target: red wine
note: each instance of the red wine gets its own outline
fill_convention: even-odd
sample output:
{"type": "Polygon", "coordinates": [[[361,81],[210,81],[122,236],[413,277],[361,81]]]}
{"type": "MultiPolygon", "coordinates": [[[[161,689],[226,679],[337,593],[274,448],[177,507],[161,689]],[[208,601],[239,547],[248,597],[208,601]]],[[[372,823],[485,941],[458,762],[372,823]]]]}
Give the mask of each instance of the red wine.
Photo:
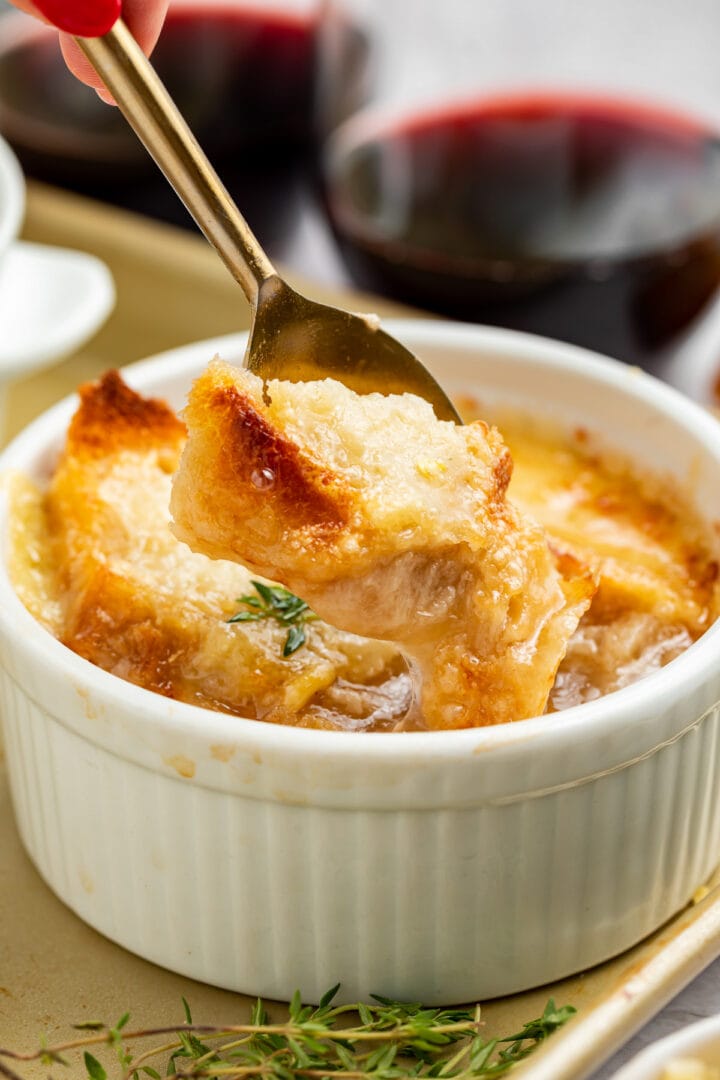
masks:
{"type": "Polygon", "coordinates": [[[154,58],[157,69],[191,126],[202,132],[205,127],[216,145],[226,150],[249,144],[270,144],[279,138],[307,140],[313,129],[314,87],[318,25],[315,19],[288,12],[274,12],[259,4],[255,7],[171,6],[154,58]]]}
{"type": "MultiPolygon", "coordinates": [[[[151,61],[196,133],[203,140],[225,152],[250,143],[269,143],[278,137],[306,140],[313,128],[318,20],[289,12],[271,12],[261,6],[208,5],[196,6],[181,2],[171,7],[151,61]]],[[[82,131],[88,139],[87,153],[92,153],[94,135],[123,141],[126,150],[115,155],[147,160],[120,114],[104,108],[93,93],[76,82],[66,70],[58,51],[55,33],[39,29],[2,56],[0,63],[0,89],[4,110],[23,116],[30,125],[53,126],[58,134],[58,151],[62,157],[62,137],[70,131],[82,131]]]]}
{"type": "Polygon", "coordinates": [[[326,179],[329,214],[350,270],[362,285],[451,316],[550,335],[636,362],[650,362],[653,354],[693,321],[720,284],[720,142],[717,135],[689,119],[631,103],[556,95],[535,95],[468,104],[380,125],[358,117],[335,138],[328,155],[326,179]]]}
{"type": "MultiPolygon", "coordinates": [[[[291,9],[269,9],[259,0],[245,4],[180,2],[172,4],[151,61],[260,238],[273,252],[281,251],[283,238],[292,229],[315,157],[318,84],[322,76],[324,93],[346,96],[346,108],[357,107],[347,80],[358,77],[366,58],[367,43],[357,27],[336,20],[333,46],[343,57],[329,56],[324,40],[324,26],[313,9],[306,16],[291,9]],[[326,84],[330,76],[344,79],[342,88],[326,84]]],[[[180,224],[193,224],[119,111],[108,107],[67,72],[58,49],[54,31],[38,26],[0,57],[0,128],[13,145],[30,175],[180,224]]]]}

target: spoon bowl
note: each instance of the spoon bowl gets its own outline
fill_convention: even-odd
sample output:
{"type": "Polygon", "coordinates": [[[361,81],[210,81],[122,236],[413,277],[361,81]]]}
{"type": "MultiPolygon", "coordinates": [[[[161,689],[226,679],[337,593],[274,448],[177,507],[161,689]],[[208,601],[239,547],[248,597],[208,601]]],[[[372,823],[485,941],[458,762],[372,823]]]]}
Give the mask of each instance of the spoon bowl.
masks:
{"type": "Polygon", "coordinates": [[[310,300],[295,291],[279,275],[266,280],[261,286],[244,365],[263,379],[275,378],[291,381],[308,381],[329,377],[340,381],[359,393],[381,392],[387,394],[413,393],[431,402],[439,419],[461,422],[454,407],[433,377],[413,353],[381,328],[379,317],[369,314],[355,314],[310,300]]]}

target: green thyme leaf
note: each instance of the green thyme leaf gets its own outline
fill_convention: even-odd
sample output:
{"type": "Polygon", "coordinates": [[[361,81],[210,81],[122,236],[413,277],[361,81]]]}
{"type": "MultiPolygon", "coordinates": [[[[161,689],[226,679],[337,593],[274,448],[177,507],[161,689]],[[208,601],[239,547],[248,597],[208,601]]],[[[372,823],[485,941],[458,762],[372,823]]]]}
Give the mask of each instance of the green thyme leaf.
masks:
{"type": "Polygon", "coordinates": [[[251,1014],[251,1025],[255,1027],[263,1026],[267,1025],[269,1021],[269,1017],[265,1009],[262,999],[258,998],[253,1006],[251,1014]]]}
{"type": "Polygon", "coordinates": [[[371,1007],[363,1003],[359,1003],[358,1008],[358,1013],[363,1026],[367,1028],[372,1028],[373,1024],[373,1015],[371,1009],[371,1007]]]}
{"type": "Polygon", "coordinates": [[[99,1061],[91,1054],[87,1050],[84,1053],[84,1061],[87,1073],[91,1080],[107,1080],[107,1075],[106,1071],[99,1061]]]}
{"type": "Polygon", "coordinates": [[[326,1009],[331,1003],[336,996],[340,988],[341,983],[338,983],[331,988],[321,997],[317,1011],[326,1009]]]}
{"type": "Polygon", "coordinates": [[[254,621],[258,621],[269,616],[258,613],[244,611],[237,613],[226,621],[231,624],[234,623],[254,621]]]}
{"type": "Polygon", "coordinates": [[[261,621],[270,618],[288,628],[281,655],[287,659],[307,642],[305,624],[317,618],[306,602],[282,586],[271,586],[259,581],[250,582],[258,595],[251,594],[237,598],[236,602],[245,608],[226,619],[229,624],[261,621]]]}
{"type": "Polygon", "coordinates": [[[286,591],[280,587],[269,586],[261,582],[254,580],[250,582],[266,606],[271,607],[275,606],[276,602],[276,595],[279,600],[282,593],[286,591]]]}
{"type": "Polygon", "coordinates": [[[469,1066],[472,1072],[477,1073],[481,1073],[486,1066],[489,1060],[496,1048],[498,1040],[494,1039],[486,1041],[479,1036],[472,1041],[469,1057],[469,1066]]]}
{"type": "Polygon", "coordinates": [[[283,650],[283,656],[288,657],[294,653],[306,643],[306,635],[304,625],[294,625],[289,628],[283,650]]]}

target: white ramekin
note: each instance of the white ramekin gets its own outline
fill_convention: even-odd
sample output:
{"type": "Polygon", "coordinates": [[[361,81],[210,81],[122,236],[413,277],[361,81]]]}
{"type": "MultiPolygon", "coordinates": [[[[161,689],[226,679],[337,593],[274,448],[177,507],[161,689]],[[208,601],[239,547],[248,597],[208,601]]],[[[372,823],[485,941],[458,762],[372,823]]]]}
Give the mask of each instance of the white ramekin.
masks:
{"type": "MultiPolygon", "coordinates": [[[[720,859],[719,749],[720,625],[716,625],[678,659],[634,686],[558,715],[490,728],[439,733],[357,734],[302,730],[235,718],[159,697],[97,669],[59,644],[26,612],[0,568],[0,693],[14,806],[23,843],[47,883],[80,917],[121,945],[168,968],[228,988],[285,999],[298,987],[310,1002],[339,980],[346,1001],[377,993],[438,1004],[488,998],[557,979],[618,953],[652,931],[683,906],[720,859]]],[[[641,372],[547,340],[485,328],[427,322],[397,322],[388,328],[422,356],[452,391],[469,391],[483,401],[503,401],[598,433],[645,469],[676,478],[710,521],[720,521],[720,425],[701,409],[641,372]]],[[[130,383],[180,405],[192,377],[215,352],[239,360],[245,339],[234,337],[189,346],[127,369],[130,383]]],[[[46,476],[75,403],[67,400],[48,412],[16,439],[0,459],[0,467],[46,476]]]]}
{"type": "Polygon", "coordinates": [[[720,1015],[715,1015],[692,1024],[648,1046],[633,1058],[614,1075],[613,1080],[662,1080],[665,1067],[673,1061],[683,1058],[694,1058],[714,1067],[720,1067],[720,1015]]]}

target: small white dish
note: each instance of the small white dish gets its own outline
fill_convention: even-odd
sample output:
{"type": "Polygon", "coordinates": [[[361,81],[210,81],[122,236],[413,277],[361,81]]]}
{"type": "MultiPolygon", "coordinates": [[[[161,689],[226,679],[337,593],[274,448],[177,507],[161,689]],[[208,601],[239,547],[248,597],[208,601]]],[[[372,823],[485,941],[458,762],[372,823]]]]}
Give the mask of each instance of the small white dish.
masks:
{"type": "Polygon", "coordinates": [[[720,1013],[692,1024],[648,1046],[616,1073],[613,1080],[661,1080],[666,1066],[679,1059],[693,1058],[715,1067],[720,1067],[720,1013]]]}
{"type": "Polygon", "coordinates": [[[106,318],[114,305],[115,292],[112,277],[104,263],[89,254],[63,248],[16,241],[6,251],[0,265],[0,380],[4,381],[26,375],[71,353],[90,337],[106,318]]]}
{"type": "Polygon", "coordinates": [[[100,260],[87,254],[60,248],[22,242],[17,239],[22,223],[25,205],[24,178],[19,164],[9,145],[0,138],[0,418],[2,413],[7,383],[56,362],[75,350],[98,329],[114,306],[115,290],[110,272],[100,260]]]}

